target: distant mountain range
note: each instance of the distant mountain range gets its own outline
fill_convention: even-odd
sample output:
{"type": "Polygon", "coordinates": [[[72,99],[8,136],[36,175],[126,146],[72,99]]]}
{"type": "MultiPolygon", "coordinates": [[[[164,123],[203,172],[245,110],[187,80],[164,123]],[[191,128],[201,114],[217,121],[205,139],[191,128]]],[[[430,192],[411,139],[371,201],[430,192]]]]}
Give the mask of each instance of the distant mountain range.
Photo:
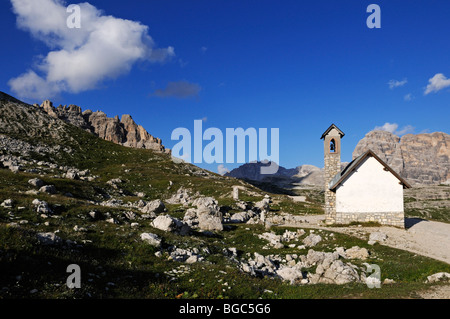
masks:
{"type": "MultiPolygon", "coordinates": [[[[389,132],[375,130],[367,133],[364,138],[359,141],[353,153],[353,159],[370,149],[375,153],[411,184],[450,184],[450,135],[442,132],[426,133],[414,135],[409,133],[401,138],[389,132]]],[[[271,163],[251,162],[234,169],[225,175],[245,180],[272,183],[280,187],[289,188],[306,185],[323,187],[323,169],[312,165],[302,165],[295,168],[288,169],[281,166],[276,174],[268,175],[260,175],[260,168],[271,163]]],[[[340,165],[342,169],[349,163],[345,162],[340,165]]]]}

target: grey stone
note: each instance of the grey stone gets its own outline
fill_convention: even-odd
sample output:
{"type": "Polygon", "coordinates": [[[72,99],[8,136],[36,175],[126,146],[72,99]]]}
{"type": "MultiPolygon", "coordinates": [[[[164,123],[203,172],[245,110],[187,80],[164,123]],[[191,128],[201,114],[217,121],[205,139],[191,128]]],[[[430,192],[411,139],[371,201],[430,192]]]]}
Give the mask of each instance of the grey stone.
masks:
{"type": "Polygon", "coordinates": [[[54,185],[45,185],[47,186],[42,186],[39,190],[39,192],[42,192],[50,194],[54,194],[56,193],[56,189],[54,185]]]}
{"type": "Polygon", "coordinates": [[[45,232],[47,233],[37,233],[37,238],[41,244],[46,245],[57,245],[62,243],[62,239],[59,237],[54,233],[50,232],[45,232]]]}
{"type": "Polygon", "coordinates": [[[161,200],[154,200],[152,201],[147,203],[144,207],[140,208],[140,211],[145,214],[154,215],[159,214],[165,211],[166,209],[165,205],[164,204],[161,200]]]}
{"type": "Polygon", "coordinates": [[[146,242],[152,246],[159,248],[161,245],[162,239],[158,236],[156,234],[150,233],[142,233],[140,237],[141,237],[142,240],[146,242]]]}
{"type": "Polygon", "coordinates": [[[369,239],[368,244],[373,245],[376,243],[381,243],[387,240],[387,238],[388,238],[386,234],[382,232],[374,232],[369,235],[369,239]]]}
{"type": "Polygon", "coordinates": [[[41,179],[35,178],[31,179],[28,182],[30,185],[41,188],[43,185],[44,187],[44,183],[41,179]]]}
{"type": "Polygon", "coordinates": [[[320,235],[310,234],[310,235],[306,237],[303,241],[303,242],[306,246],[311,247],[315,246],[320,242],[322,241],[322,237],[320,235]]]}

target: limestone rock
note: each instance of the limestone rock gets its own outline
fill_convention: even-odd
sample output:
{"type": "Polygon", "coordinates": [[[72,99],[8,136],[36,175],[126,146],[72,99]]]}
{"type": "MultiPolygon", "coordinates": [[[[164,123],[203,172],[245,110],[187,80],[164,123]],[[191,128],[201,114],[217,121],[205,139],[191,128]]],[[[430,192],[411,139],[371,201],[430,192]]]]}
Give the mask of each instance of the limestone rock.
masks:
{"type": "Polygon", "coordinates": [[[292,284],[303,279],[303,274],[301,270],[296,268],[290,267],[282,267],[276,271],[276,274],[282,279],[288,281],[292,284]]]}
{"type": "Polygon", "coordinates": [[[143,207],[139,210],[143,213],[146,214],[154,215],[159,214],[165,211],[166,209],[165,205],[164,204],[161,200],[155,200],[150,202],[149,202],[143,207]]]}
{"type": "Polygon", "coordinates": [[[54,185],[45,185],[47,186],[43,186],[39,189],[39,193],[40,192],[51,194],[55,194],[56,193],[56,189],[54,185]]]}
{"type": "Polygon", "coordinates": [[[405,135],[400,138],[392,133],[384,131],[371,131],[358,143],[353,153],[353,159],[370,149],[405,179],[413,184],[438,184],[447,182],[450,178],[450,135],[442,132],[426,133],[414,135],[410,134],[405,135]]]}
{"type": "Polygon", "coordinates": [[[368,258],[369,257],[369,253],[367,249],[365,248],[361,248],[357,246],[353,246],[352,248],[345,250],[345,254],[348,259],[359,259],[364,260],[368,258]]]}
{"type": "Polygon", "coordinates": [[[184,223],[175,218],[172,217],[168,215],[161,215],[156,218],[153,221],[151,225],[155,228],[165,231],[170,232],[176,232],[182,235],[187,235],[190,231],[190,227],[184,223]]]}
{"type": "Polygon", "coordinates": [[[33,178],[35,179],[31,179],[27,182],[31,185],[39,188],[43,186],[44,186],[44,182],[41,180],[37,178],[33,178]]]}
{"type": "Polygon", "coordinates": [[[441,272],[428,276],[426,282],[429,283],[433,283],[443,281],[449,281],[450,279],[450,273],[444,272],[441,272]]]}
{"type": "Polygon", "coordinates": [[[142,233],[141,235],[141,239],[146,242],[152,246],[156,247],[160,247],[162,241],[160,237],[155,234],[151,233],[142,233]]]}
{"type": "Polygon", "coordinates": [[[47,233],[37,233],[37,238],[41,244],[46,245],[54,245],[61,244],[63,240],[54,233],[50,232],[45,232],[47,233]]]}
{"type": "Polygon", "coordinates": [[[369,235],[369,239],[368,244],[373,245],[378,242],[378,243],[386,241],[387,237],[387,236],[385,233],[381,232],[374,232],[369,235]]]}
{"type": "Polygon", "coordinates": [[[253,211],[249,210],[250,211],[236,213],[231,216],[230,218],[230,222],[233,223],[243,223],[247,222],[250,218],[254,217],[255,213],[254,215],[253,211]]]}
{"type": "Polygon", "coordinates": [[[74,105],[54,107],[51,101],[45,100],[39,108],[52,117],[59,119],[86,130],[94,134],[103,139],[129,147],[150,149],[162,153],[170,153],[170,151],[163,146],[161,140],[152,136],[141,126],[136,124],[130,115],[126,114],[119,120],[119,117],[109,118],[104,112],[98,111],[94,112],[87,110],[83,112],[79,106],[74,105]]]}
{"type": "Polygon", "coordinates": [[[213,214],[207,214],[203,213],[198,215],[198,227],[203,230],[210,231],[222,231],[223,229],[222,218],[221,216],[217,216],[213,214]]]}
{"type": "Polygon", "coordinates": [[[48,215],[49,214],[53,214],[53,212],[49,206],[47,202],[36,199],[31,203],[36,207],[36,212],[42,214],[48,215]]]}
{"type": "Polygon", "coordinates": [[[13,204],[13,200],[11,199],[7,199],[3,201],[0,205],[0,207],[8,208],[12,208],[13,204]]]}
{"type": "Polygon", "coordinates": [[[311,247],[315,246],[320,242],[322,241],[322,237],[320,235],[310,234],[310,235],[306,237],[303,241],[303,242],[306,246],[311,247]]]}

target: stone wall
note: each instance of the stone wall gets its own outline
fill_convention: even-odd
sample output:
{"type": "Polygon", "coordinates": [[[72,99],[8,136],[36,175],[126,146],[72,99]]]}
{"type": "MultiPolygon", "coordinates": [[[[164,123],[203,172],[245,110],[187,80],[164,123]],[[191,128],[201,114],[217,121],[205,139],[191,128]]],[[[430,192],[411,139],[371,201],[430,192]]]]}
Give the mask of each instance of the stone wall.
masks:
{"type": "Polygon", "coordinates": [[[343,213],[337,212],[335,218],[336,224],[348,224],[352,222],[375,222],[379,223],[383,225],[388,225],[403,228],[405,227],[404,220],[404,212],[392,212],[384,213],[386,212],[368,213],[343,213]]]}
{"type": "MultiPolygon", "coordinates": [[[[326,224],[334,224],[336,217],[336,193],[329,190],[329,185],[330,181],[334,178],[334,176],[340,172],[340,153],[325,153],[325,172],[324,176],[325,182],[325,204],[326,224]]],[[[327,140],[324,141],[327,143],[327,140]]]]}

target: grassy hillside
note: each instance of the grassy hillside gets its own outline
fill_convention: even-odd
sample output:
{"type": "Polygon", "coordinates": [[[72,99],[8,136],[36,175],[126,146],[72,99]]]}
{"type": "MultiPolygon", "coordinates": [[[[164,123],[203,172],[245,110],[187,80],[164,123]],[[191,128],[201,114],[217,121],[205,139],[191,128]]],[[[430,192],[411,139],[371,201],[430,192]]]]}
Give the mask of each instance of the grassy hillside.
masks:
{"type": "MultiPolygon", "coordinates": [[[[256,252],[262,254],[307,254],[307,248],[292,248],[286,245],[282,248],[263,249],[267,242],[255,236],[267,231],[263,225],[236,224],[226,225],[223,231],[209,235],[195,231],[189,236],[183,236],[153,228],[149,219],[138,219],[138,227],[133,227],[123,213],[131,211],[140,217],[141,213],[133,204],[142,199],[146,201],[169,198],[181,187],[188,188],[203,195],[215,197],[223,208],[230,213],[239,212],[231,197],[232,186],[239,185],[246,188],[239,193],[242,200],[254,202],[261,200],[265,193],[256,187],[236,179],[223,177],[186,163],[174,163],[169,155],[156,153],[149,150],[127,148],[98,138],[78,128],[49,117],[33,107],[3,100],[0,104],[1,135],[33,146],[42,145],[48,147],[48,152],[31,148],[29,152],[12,151],[12,144],[0,149],[0,156],[13,155],[26,162],[15,174],[9,169],[0,167],[0,203],[7,199],[14,201],[12,207],[0,207],[0,298],[260,298],[348,298],[365,297],[372,298],[415,297],[415,291],[429,287],[424,282],[427,276],[440,271],[450,272],[450,265],[406,252],[378,245],[370,246],[364,241],[336,233],[322,232],[324,239],[314,250],[330,251],[339,246],[349,248],[356,245],[368,248],[371,253],[370,261],[379,264],[382,270],[382,278],[394,279],[397,283],[378,289],[368,289],[365,284],[357,283],[342,285],[291,285],[278,279],[254,277],[240,271],[234,262],[224,254],[224,248],[237,248],[237,258],[244,258],[256,252]],[[142,232],[150,232],[162,237],[162,251],[172,246],[191,249],[197,248],[206,261],[189,264],[168,260],[167,255],[155,256],[158,250],[139,239],[142,232]],[[66,285],[66,269],[69,264],[78,264],[82,271],[82,288],[70,290],[66,285]],[[40,232],[53,232],[63,240],[65,244],[45,246],[39,243],[36,236],[40,232]],[[37,192],[37,188],[27,182],[34,177],[56,188],[56,194],[37,192]],[[53,211],[54,215],[44,216],[36,212],[33,199],[46,200],[53,211]],[[70,179],[62,177],[68,167],[89,171],[84,179],[70,179]],[[99,204],[110,199],[121,200],[123,205],[108,207],[99,204]],[[103,216],[114,218],[115,223],[108,222],[106,218],[91,218],[89,213],[94,211],[103,216]],[[121,179],[119,186],[108,183],[111,179],[121,179]]],[[[321,195],[308,193],[308,202],[296,203],[282,195],[271,194],[274,202],[270,209],[273,214],[285,212],[297,215],[322,213],[321,195]]],[[[167,214],[182,219],[188,207],[167,204],[167,214]]],[[[273,227],[274,232],[281,234],[287,228],[273,227]]],[[[311,232],[307,228],[304,237],[311,232]]],[[[361,267],[363,262],[354,262],[361,267]]]]}

